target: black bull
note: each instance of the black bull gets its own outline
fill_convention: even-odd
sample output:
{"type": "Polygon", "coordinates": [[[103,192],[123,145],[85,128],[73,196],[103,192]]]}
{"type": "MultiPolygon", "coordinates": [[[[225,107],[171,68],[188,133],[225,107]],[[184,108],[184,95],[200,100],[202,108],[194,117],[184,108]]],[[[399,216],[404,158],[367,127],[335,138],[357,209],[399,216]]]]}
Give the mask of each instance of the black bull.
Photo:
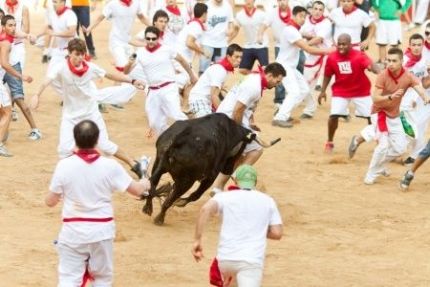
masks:
{"type": "Polygon", "coordinates": [[[152,199],[158,195],[156,188],[162,175],[168,172],[172,177],[174,182],[173,189],[167,196],[162,205],[161,210],[154,220],[155,224],[160,225],[164,223],[166,211],[174,204],[178,206],[184,206],[190,202],[198,200],[201,196],[214,182],[219,172],[228,175],[233,174],[235,161],[240,157],[246,145],[257,137],[252,131],[241,126],[225,115],[220,113],[216,113],[200,118],[176,122],[160,135],[156,143],[157,153],[150,179],[151,188],[142,211],[150,216],[153,211],[152,199]],[[179,198],[191,188],[195,181],[200,181],[199,187],[186,198],[179,198]]]}

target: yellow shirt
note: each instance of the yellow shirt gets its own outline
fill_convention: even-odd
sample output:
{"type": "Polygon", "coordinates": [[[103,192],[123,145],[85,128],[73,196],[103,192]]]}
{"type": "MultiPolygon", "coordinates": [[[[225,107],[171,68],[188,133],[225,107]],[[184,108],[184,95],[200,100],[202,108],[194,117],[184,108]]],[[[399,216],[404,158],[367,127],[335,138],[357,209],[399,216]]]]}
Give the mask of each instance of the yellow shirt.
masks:
{"type": "Polygon", "coordinates": [[[89,6],[90,4],[89,0],[71,0],[72,6],[89,6]]]}

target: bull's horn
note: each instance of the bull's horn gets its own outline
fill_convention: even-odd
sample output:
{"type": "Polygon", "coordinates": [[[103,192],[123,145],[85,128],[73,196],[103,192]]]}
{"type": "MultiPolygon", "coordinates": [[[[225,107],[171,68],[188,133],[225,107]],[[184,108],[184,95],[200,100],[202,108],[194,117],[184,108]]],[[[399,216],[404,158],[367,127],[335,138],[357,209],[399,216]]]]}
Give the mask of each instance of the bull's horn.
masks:
{"type": "Polygon", "coordinates": [[[268,143],[264,141],[259,137],[257,136],[255,139],[256,142],[264,148],[268,148],[274,145],[280,141],[281,139],[282,138],[278,138],[274,140],[273,140],[269,143],[268,143]]]}

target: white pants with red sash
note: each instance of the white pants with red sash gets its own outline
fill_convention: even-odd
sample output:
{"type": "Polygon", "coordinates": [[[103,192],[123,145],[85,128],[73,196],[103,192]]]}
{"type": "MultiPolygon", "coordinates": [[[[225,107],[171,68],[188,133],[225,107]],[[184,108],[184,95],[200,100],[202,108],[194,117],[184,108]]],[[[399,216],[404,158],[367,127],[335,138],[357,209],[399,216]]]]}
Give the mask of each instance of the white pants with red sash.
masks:
{"type": "Polygon", "coordinates": [[[327,57],[322,56],[318,56],[317,60],[312,63],[305,63],[304,74],[303,74],[305,78],[308,83],[310,89],[309,94],[305,99],[305,108],[303,112],[304,113],[309,115],[313,115],[317,108],[317,101],[314,94],[314,89],[324,69],[325,62],[327,57]]]}

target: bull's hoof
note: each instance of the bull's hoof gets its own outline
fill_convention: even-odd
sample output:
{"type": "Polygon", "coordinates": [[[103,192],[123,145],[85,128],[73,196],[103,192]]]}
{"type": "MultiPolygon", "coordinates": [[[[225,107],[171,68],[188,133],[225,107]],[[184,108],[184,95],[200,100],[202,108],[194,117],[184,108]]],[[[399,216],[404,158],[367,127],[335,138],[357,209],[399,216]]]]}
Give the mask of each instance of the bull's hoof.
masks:
{"type": "Polygon", "coordinates": [[[185,207],[188,203],[189,202],[185,199],[181,198],[177,200],[176,200],[174,204],[175,206],[180,207],[185,207]]]}
{"type": "Polygon", "coordinates": [[[151,205],[147,204],[149,203],[147,202],[142,209],[143,213],[147,214],[147,215],[151,216],[153,212],[152,203],[151,205]]]}
{"type": "Polygon", "coordinates": [[[164,216],[161,216],[159,213],[159,215],[155,217],[154,221],[153,221],[155,225],[160,226],[162,226],[164,223],[164,216]]]}

